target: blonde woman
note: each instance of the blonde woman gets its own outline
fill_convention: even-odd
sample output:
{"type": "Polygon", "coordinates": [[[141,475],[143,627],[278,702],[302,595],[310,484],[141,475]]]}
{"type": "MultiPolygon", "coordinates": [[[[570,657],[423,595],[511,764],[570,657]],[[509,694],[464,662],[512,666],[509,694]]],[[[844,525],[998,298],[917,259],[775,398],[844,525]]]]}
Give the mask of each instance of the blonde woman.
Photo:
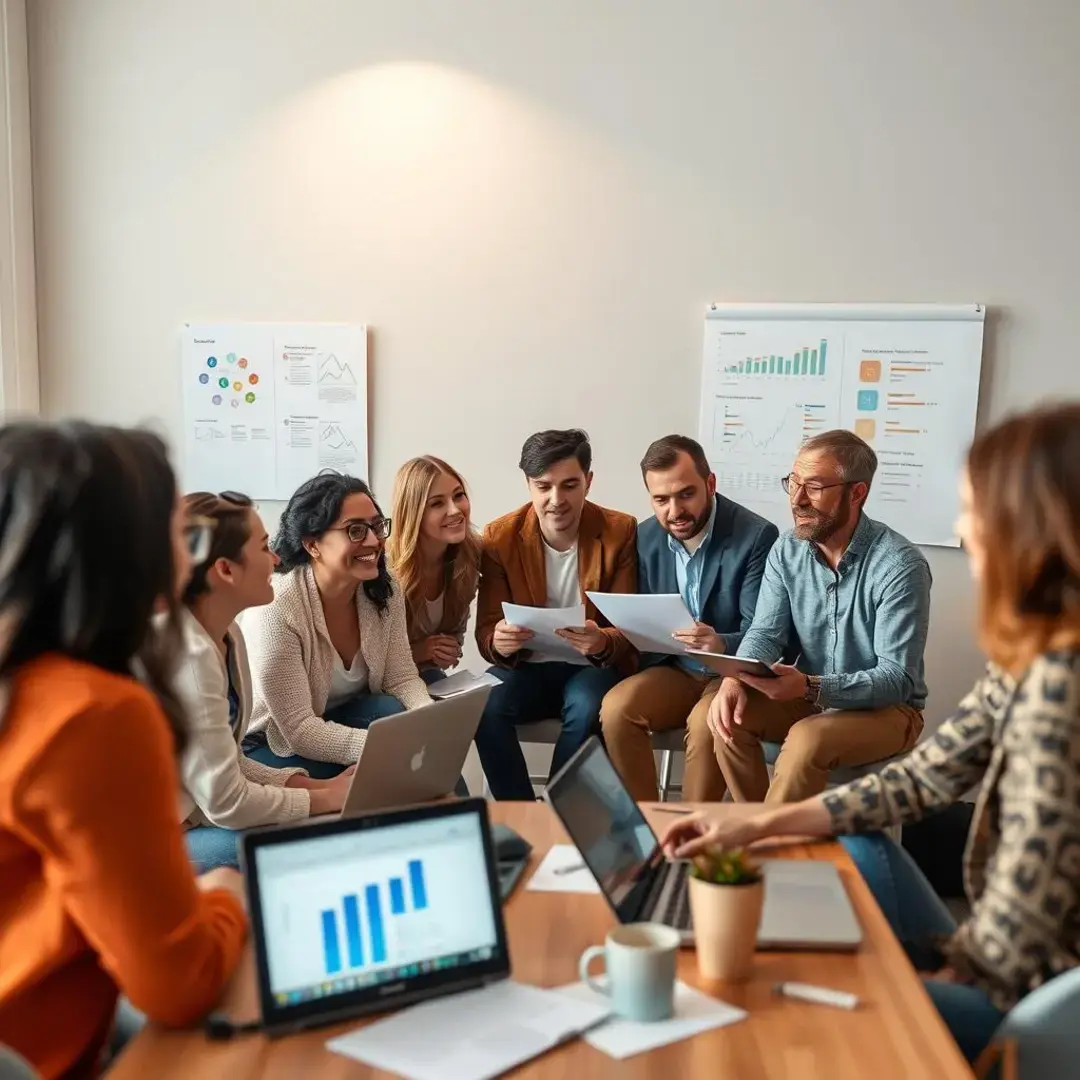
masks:
{"type": "Polygon", "coordinates": [[[471,604],[477,592],[481,543],[470,521],[471,506],[464,481],[459,473],[440,458],[428,455],[409,460],[397,472],[392,499],[392,517],[396,526],[387,543],[387,560],[405,598],[409,642],[418,670],[427,683],[435,682],[460,661],[471,604]]]}

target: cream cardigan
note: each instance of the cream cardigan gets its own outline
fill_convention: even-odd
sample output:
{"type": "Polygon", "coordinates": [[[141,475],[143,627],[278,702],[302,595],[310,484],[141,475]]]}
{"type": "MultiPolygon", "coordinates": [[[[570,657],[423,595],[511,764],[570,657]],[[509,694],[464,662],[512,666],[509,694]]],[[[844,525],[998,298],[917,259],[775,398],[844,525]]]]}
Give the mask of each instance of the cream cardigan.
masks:
{"type": "Polygon", "coordinates": [[[304,770],[293,768],[274,768],[245,757],[239,749],[248,726],[252,704],[251,681],[243,634],[234,623],[228,631],[233,663],[233,681],[239,700],[239,717],[235,729],[230,726],[227,673],[223,656],[210,636],[192,613],[183,608],[179,614],[185,653],[174,678],[174,687],[184,707],[187,742],[179,760],[180,783],[179,814],[181,822],[191,826],[208,824],[236,830],[303,819],[309,815],[310,801],[308,790],[284,787],[289,777],[304,770]]]}
{"type": "MultiPolygon", "coordinates": [[[[364,731],[322,719],[331,685],[335,650],[328,634],[321,601],[310,565],[274,578],[275,600],[268,606],[248,610],[242,617],[250,657],[254,696],[251,729],[265,732],[270,749],[279,756],[301,755],[310,759],[348,765],[358,761],[366,736],[364,731]]],[[[395,581],[387,609],[381,614],[359,586],[356,593],[362,656],[369,670],[368,690],[396,696],[408,710],[428,704],[432,701],[413,661],[408,640],[404,599],[395,581]]]]}

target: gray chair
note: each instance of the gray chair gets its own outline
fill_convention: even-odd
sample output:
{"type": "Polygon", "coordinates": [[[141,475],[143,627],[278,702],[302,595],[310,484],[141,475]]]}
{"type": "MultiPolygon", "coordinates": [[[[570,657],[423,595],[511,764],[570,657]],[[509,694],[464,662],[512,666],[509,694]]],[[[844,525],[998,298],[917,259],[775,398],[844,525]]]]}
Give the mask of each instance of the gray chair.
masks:
{"type": "Polygon", "coordinates": [[[1055,1080],[1076,1075],[1080,1044],[1080,968],[1075,968],[1060,975],[1028,995],[1007,1014],[990,1045],[975,1064],[975,1074],[982,1080],[1055,1080]]]}
{"type": "Polygon", "coordinates": [[[0,1080],[40,1080],[39,1075],[25,1059],[7,1046],[0,1045],[0,1080]]]}

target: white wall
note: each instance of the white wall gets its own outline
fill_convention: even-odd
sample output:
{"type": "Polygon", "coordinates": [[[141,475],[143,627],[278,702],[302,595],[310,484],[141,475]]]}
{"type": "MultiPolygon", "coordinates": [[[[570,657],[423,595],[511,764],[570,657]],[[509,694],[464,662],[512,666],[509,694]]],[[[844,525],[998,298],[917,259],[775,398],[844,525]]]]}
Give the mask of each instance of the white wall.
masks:
{"type": "MultiPolygon", "coordinates": [[[[1071,0],[831,0],[544,0],[263,0],[35,0],[30,12],[43,408],[47,414],[180,426],[175,328],[186,318],[357,320],[373,326],[372,481],[385,498],[397,464],[419,451],[444,454],[469,477],[480,522],[515,505],[524,493],[515,465],[522,437],[542,426],[585,425],[595,440],[598,500],[643,514],[648,510],[634,463],[653,436],[695,430],[704,305],[711,300],[983,300],[997,309],[988,329],[983,418],[1052,394],[1080,394],[1079,217],[1080,107],[1080,6],[1071,0]]],[[[933,550],[934,606],[929,658],[930,716],[937,720],[970,684],[980,664],[971,639],[971,591],[960,553],[933,550]]]]}

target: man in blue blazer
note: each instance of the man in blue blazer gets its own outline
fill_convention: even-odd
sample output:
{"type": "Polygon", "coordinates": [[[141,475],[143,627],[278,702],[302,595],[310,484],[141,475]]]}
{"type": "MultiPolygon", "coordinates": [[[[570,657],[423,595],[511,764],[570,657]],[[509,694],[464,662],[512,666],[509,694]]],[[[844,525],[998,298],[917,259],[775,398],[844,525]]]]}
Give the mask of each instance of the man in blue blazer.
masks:
{"type": "MultiPolygon", "coordinates": [[[[766,557],[778,535],[777,526],[716,492],[716,480],[702,446],[690,437],[671,434],[652,443],[641,462],[642,475],[652,502],[655,518],[638,525],[638,591],[642,593],[679,593],[696,622],[673,636],[687,648],[734,654],[752,621],[766,557]]],[[[608,753],[636,801],[655,800],[659,795],[649,732],[684,727],[695,709],[705,716],[721,681],[690,656],[643,655],[641,671],[615,686],[604,698],[600,717],[608,753]]],[[[683,794],[690,801],[720,801],[727,788],[706,724],[688,726],[683,794]]]]}

